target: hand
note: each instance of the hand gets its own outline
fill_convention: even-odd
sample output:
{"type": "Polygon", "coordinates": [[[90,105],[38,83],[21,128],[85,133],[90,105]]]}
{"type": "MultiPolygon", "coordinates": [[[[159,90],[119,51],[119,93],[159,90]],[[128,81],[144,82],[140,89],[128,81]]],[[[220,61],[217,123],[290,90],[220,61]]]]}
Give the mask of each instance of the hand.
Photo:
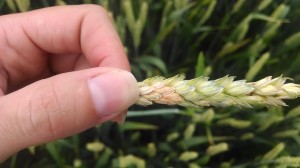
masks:
{"type": "Polygon", "coordinates": [[[98,6],[92,5],[81,5],[79,6],[68,6],[47,8],[26,13],[0,16],[0,152],[0,163],[15,152],[32,145],[36,145],[72,135],[109,120],[120,122],[124,121],[128,107],[138,99],[138,89],[136,79],[129,73],[130,67],[119,38],[113,27],[105,10],[98,6]]]}

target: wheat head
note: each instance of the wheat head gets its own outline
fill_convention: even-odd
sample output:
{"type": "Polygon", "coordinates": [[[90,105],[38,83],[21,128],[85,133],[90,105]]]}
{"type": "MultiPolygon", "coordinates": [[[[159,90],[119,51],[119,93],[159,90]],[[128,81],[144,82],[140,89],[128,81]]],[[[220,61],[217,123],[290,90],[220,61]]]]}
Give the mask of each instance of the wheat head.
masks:
{"type": "Polygon", "coordinates": [[[234,77],[230,76],[226,76],[222,78],[214,80],[210,80],[206,77],[201,77],[189,80],[184,80],[185,76],[183,75],[177,75],[168,79],[160,76],[152,77],[138,83],[139,89],[139,98],[136,104],[146,106],[150,105],[154,103],[172,105],[178,105],[186,107],[192,107],[215,106],[219,107],[234,106],[244,107],[263,106],[287,106],[283,101],[285,99],[294,99],[300,97],[300,85],[293,83],[285,83],[290,78],[282,77],[273,78],[270,76],[262,79],[256,82],[246,82],[246,80],[240,80],[234,81],[234,77]]]}

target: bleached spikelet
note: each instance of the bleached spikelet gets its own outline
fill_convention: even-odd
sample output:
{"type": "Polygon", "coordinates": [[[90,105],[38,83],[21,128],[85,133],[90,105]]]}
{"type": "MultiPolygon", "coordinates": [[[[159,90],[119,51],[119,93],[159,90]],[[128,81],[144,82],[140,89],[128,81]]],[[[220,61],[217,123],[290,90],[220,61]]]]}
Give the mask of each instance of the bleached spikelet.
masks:
{"type": "Polygon", "coordinates": [[[250,107],[258,105],[263,106],[287,106],[283,101],[285,99],[294,99],[300,97],[300,84],[286,83],[287,78],[280,76],[276,78],[272,78],[271,76],[264,78],[256,82],[247,83],[246,80],[242,80],[234,81],[234,77],[228,76],[215,80],[210,80],[206,77],[201,77],[189,80],[184,80],[184,75],[177,75],[168,79],[158,76],[150,78],[138,83],[140,91],[139,100],[138,98],[137,104],[146,106],[154,103],[172,105],[178,105],[188,107],[216,106],[221,107],[231,106],[250,107]]]}

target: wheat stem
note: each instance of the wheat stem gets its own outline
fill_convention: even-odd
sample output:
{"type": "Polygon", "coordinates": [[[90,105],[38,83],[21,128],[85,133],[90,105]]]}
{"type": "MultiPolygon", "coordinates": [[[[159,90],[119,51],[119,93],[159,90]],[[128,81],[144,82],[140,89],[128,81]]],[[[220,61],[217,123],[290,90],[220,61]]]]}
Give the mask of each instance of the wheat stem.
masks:
{"type": "Polygon", "coordinates": [[[300,85],[292,83],[285,83],[290,78],[282,77],[273,78],[270,76],[262,79],[256,82],[251,82],[247,83],[246,80],[240,80],[234,81],[234,77],[230,76],[226,76],[222,78],[214,80],[210,80],[206,77],[201,77],[189,80],[184,80],[184,75],[177,75],[167,79],[160,76],[152,77],[138,83],[139,89],[140,91],[138,100],[136,104],[146,106],[150,105],[154,103],[172,105],[178,105],[186,107],[194,107],[211,106],[224,107],[229,106],[250,107],[259,105],[262,106],[287,106],[283,101],[285,99],[294,99],[300,97],[300,85]]]}

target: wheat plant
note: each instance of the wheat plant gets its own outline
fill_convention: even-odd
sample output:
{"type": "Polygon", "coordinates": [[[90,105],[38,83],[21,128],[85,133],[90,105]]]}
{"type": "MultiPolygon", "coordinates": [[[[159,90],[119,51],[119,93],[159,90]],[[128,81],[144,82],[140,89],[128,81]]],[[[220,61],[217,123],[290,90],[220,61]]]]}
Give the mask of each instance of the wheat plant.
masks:
{"type": "Polygon", "coordinates": [[[214,106],[218,107],[235,106],[243,107],[264,106],[288,106],[282,101],[285,99],[294,99],[300,97],[300,85],[293,83],[285,83],[290,78],[282,77],[273,78],[270,76],[262,79],[256,82],[251,82],[247,83],[246,80],[240,80],[234,81],[234,77],[230,76],[226,76],[222,78],[214,80],[210,80],[206,77],[201,77],[189,80],[184,80],[184,75],[177,75],[168,79],[158,76],[150,78],[138,83],[140,94],[137,104],[146,106],[154,103],[172,105],[178,105],[186,107],[191,107],[214,106]]]}
{"type": "Polygon", "coordinates": [[[259,168],[300,167],[300,103],[285,100],[299,97],[300,71],[300,21],[300,0],[255,0],[251,1],[243,0],[226,1],[210,0],[195,1],[187,0],[169,0],[164,1],[144,0],[140,1],[128,0],[0,0],[0,13],[4,14],[21,12],[50,6],[61,5],[91,3],[101,5],[107,10],[125,48],[130,62],[132,72],[139,81],[140,97],[137,104],[151,107],[143,108],[134,105],[129,109],[126,121],[121,127],[109,122],[90,129],[83,133],[43,145],[31,147],[17,154],[4,163],[0,164],[0,168],[64,167],[84,168],[97,167],[143,167],[179,167],[196,168],[205,167],[238,168],[261,167],[259,168]],[[170,78],[154,77],[141,81],[147,77],[158,75],[165,76],[180,73],[198,76],[219,76],[224,78],[213,80],[203,77],[186,81],[182,74],[170,78]],[[295,84],[287,78],[282,77],[274,78],[268,77],[256,82],[251,82],[268,74],[282,74],[293,77],[295,84]],[[149,106],[156,103],[197,108],[165,108],[161,105],[149,106]],[[206,106],[237,106],[243,108],[201,108],[206,106]],[[231,76],[222,77],[227,74],[232,74],[247,79],[235,81],[231,76]],[[272,108],[249,108],[247,107],[267,106],[272,108]],[[282,108],[284,101],[290,106],[282,108]]]}

